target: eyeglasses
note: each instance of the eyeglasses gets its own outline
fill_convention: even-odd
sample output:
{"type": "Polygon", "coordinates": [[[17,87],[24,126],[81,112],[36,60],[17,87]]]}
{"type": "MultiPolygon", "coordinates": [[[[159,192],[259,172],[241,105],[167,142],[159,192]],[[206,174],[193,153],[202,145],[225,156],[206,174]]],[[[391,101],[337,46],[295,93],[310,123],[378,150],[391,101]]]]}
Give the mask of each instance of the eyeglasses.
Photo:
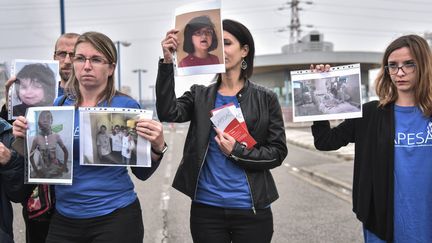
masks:
{"type": "Polygon", "coordinates": [[[81,55],[78,55],[74,57],[73,62],[75,64],[81,65],[85,65],[86,61],[88,60],[92,66],[100,66],[105,64],[109,64],[110,62],[101,57],[97,56],[93,56],[88,58],[81,55]]]}
{"type": "Polygon", "coordinates": [[[73,52],[59,51],[55,51],[56,58],[57,56],[60,59],[65,59],[68,54],[71,59],[74,57],[74,53],[73,52]]]}
{"type": "Polygon", "coordinates": [[[203,30],[198,30],[194,32],[193,33],[194,36],[212,36],[214,33],[214,31],[210,29],[205,29],[203,30]]]}
{"type": "Polygon", "coordinates": [[[43,88],[43,86],[41,82],[35,80],[29,79],[19,80],[21,79],[16,79],[15,83],[18,85],[19,89],[25,89],[34,88],[38,89],[43,88]]]}
{"type": "Polygon", "coordinates": [[[386,66],[385,67],[389,74],[394,75],[398,73],[400,68],[405,74],[409,74],[414,72],[416,65],[415,63],[407,63],[400,66],[395,65],[397,64],[390,64],[386,66]]]}

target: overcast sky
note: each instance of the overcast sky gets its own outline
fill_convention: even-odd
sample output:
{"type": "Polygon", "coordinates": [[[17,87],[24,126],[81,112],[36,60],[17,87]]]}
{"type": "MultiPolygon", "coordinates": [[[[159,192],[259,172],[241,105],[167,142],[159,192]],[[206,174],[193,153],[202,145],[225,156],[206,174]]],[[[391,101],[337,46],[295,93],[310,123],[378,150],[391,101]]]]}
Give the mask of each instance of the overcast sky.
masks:
{"type": "MultiPolygon", "coordinates": [[[[162,55],[160,43],[165,34],[173,25],[174,8],[198,1],[183,0],[65,0],[66,31],[80,33],[91,30],[105,33],[114,41],[131,41],[131,46],[121,48],[121,62],[122,84],[132,86],[132,96],[138,98],[138,75],[131,70],[139,68],[149,70],[143,76],[143,98],[152,98],[148,86],[155,83],[158,57],[162,55]]],[[[411,33],[422,34],[427,31],[432,31],[432,0],[364,0],[360,1],[344,0],[315,0],[301,2],[300,22],[303,26],[303,34],[313,29],[323,33],[325,41],[333,42],[335,51],[375,51],[382,52],[391,40],[401,35],[411,33]]],[[[59,0],[0,0],[0,62],[10,62],[14,59],[52,59],[55,41],[60,33],[59,0]]],[[[281,47],[289,42],[289,31],[283,31],[290,23],[290,9],[277,10],[288,6],[285,0],[229,0],[222,3],[222,17],[238,20],[250,29],[255,39],[257,55],[281,52],[281,47]]]]}

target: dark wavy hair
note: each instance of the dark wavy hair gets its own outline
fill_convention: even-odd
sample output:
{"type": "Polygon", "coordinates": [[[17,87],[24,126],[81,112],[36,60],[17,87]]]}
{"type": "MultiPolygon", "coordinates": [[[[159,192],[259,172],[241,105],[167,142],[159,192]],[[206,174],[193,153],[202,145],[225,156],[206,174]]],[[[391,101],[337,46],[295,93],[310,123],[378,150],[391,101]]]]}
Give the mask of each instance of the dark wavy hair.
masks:
{"type": "Polygon", "coordinates": [[[44,91],[44,100],[53,102],[56,96],[55,91],[53,92],[51,91],[55,88],[56,80],[54,72],[50,69],[48,65],[40,63],[34,63],[32,64],[27,64],[17,73],[16,78],[17,79],[16,84],[17,85],[16,92],[17,97],[19,98],[20,80],[23,79],[29,79],[33,82],[36,82],[41,84],[44,91]]]}
{"type": "Polygon", "coordinates": [[[248,55],[243,59],[247,62],[247,67],[245,70],[241,69],[240,78],[248,79],[252,76],[254,63],[255,49],[253,37],[247,27],[240,23],[236,21],[228,19],[224,19],[223,22],[223,30],[233,35],[239,42],[241,47],[247,45],[249,49],[248,55]]]}
{"type": "Polygon", "coordinates": [[[199,16],[194,18],[189,21],[185,27],[184,33],[184,37],[183,50],[188,53],[190,54],[195,52],[195,50],[194,46],[192,42],[192,36],[194,32],[201,29],[202,28],[210,28],[213,30],[212,39],[212,43],[209,48],[208,50],[209,52],[216,49],[218,45],[218,42],[215,29],[215,25],[211,22],[211,20],[208,16],[202,15],[204,16],[199,16]]]}

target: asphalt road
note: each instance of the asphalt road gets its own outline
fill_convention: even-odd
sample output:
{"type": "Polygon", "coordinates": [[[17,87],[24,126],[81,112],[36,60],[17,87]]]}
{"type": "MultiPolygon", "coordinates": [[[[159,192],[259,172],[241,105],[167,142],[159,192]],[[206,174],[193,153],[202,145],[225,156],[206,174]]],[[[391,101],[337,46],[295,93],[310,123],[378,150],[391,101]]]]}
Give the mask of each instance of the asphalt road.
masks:
{"type": "MultiPolygon", "coordinates": [[[[274,217],[274,232],[273,243],[301,242],[362,242],[361,226],[352,212],[350,203],[327,190],[325,185],[322,185],[302,176],[294,170],[292,166],[312,165],[318,163],[335,162],[336,158],[318,152],[314,152],[299,148],[293,145],[289,145],[289,154],[283,165],[272,171],[279,190],[280,198],[272,206],[274,217]]],[[[160,166],[153,176],[146,181],[140,181],[134,178],[136,188],[143,210],[143,215],[145,230],[145,237],[144,242],[157,243],[163,242],[168,243],[187,243],[192,242],[189,231],[189,219],[190,199],[171,187],[172,179],[181,158],[185,136],[187,131],[185,126],[179,125],[175,131],[166,129],[166,138],[169,148],[160,166]]],[[[15,205],[16,219],[14,224],[17,243],[24,242],[24,228],[20,213],[21,205],[15,205]]]]}

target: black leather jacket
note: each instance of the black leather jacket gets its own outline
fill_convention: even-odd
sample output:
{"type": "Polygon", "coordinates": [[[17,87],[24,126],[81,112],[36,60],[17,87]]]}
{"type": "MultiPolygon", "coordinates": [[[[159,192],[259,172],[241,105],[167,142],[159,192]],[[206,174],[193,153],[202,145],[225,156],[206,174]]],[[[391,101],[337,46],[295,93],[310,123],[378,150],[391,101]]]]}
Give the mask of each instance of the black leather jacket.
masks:
{"type": "MultiPolygon", "coordinates": [[[[237,95],[249,132],[257,142],[253,149],[249,150],[237,142],[232,152],[231,161],[245,170],[251,191],[254,208],[264,208],[279,197],[274,180],[269,170],[280,165],[287,155],[285,131],[280,105],[275,93],[246,80],[244,87],[237,95]]],[[[156,93],[157,99],[156,104],[159,120],[167,122],[185,122],[190,121],[189,129],[186,139],[182,159],[174,179],[173,187],[195,200],[199,175],[207,154],[210,133],[212,126],[210,119],[210,111],[214,108],[215,100],[219,84],[218,81],[208,86],[198,85],[193,85],[189,91],[184,93],[182,97],[176,98],[174,87],[174,74],[172,64],[165,64],[160,61],[156,85],[156,93]]]]}

